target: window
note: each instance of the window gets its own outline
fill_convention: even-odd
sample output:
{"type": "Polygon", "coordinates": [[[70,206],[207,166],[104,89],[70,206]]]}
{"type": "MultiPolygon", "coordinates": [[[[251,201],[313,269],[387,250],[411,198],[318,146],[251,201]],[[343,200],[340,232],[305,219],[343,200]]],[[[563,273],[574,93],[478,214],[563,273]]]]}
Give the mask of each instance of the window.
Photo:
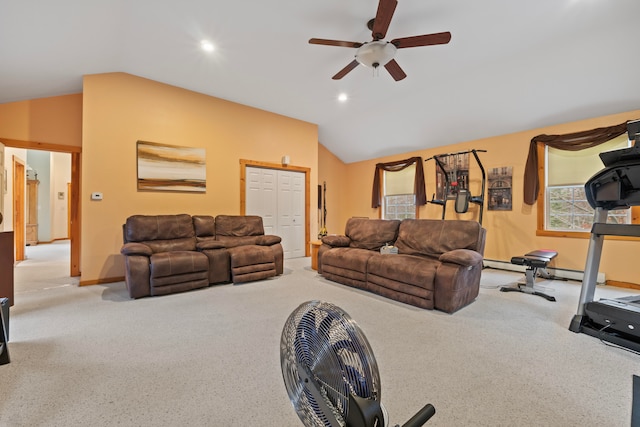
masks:
{"type": "MultiPolygon", "coordinates": [[[[629,147],[628,135],[624,134],[612,140],[595,147],[577,151],[568,151],[545,147],[545,193],[543,230],[553,232],[576,232],[589,233],[593,222],[594,212],[586,199],[584,184],[596,173],[604,167],[598,153],[629,147]]],[[[632,222],[631,209],[610,211],[608,217],[608,223],[628,224],[632,222]]]]}
{"type": "Polygon", "coordinates": [[[382,219],[397,219],[416,218],[417,208],[415,202],[414,186],[415,178],[415,164],[399,171],[383,171],[383,178],[382,219]]]}
{"type": "MultiPolygon", "coordinates": [[[[594,214],[594,210],[589,204],[586,198],[584,185],[569,185],[567,186],[555,186],[547,188],[547,230],[560,231],[572,231],[589,232],[593,222],[594,214]]],[[[608,213],[607,223],[624,224],[630,224],[630,210],[613,210],[608,213]]]]}

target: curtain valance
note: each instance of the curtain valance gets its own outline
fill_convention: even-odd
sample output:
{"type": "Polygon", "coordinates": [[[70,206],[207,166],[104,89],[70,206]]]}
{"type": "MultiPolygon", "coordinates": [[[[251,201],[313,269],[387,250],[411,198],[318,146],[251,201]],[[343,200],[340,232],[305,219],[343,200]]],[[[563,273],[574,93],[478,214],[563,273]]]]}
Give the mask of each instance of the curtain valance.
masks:
{"type": "Polygon", "coordinates": [[[557,149],[571,151],[577,151],[596,146],[608,141],[621,135],[627,131],[627,122],[613,126],[600,128],[561,135],[548,135],[544,134],[536,136],[531,140],[524,175],[524,202],[529,205],[533,205],[537,200],[539,190],[537,144],[541,143],[557,149]]]}
{"type": "Polygon", "coordinates": [[[426,193],[422,157],[413,157],[405,160],[376,164],[375,173],[373,182],[372,199],[372,208],[378,208],[381,204],[380,173],[381,170],[393,172],[402,170],[415,163],[415,175],[414,184],[415,202],[417,206],[422,205],[426,205],[426,193]]]}

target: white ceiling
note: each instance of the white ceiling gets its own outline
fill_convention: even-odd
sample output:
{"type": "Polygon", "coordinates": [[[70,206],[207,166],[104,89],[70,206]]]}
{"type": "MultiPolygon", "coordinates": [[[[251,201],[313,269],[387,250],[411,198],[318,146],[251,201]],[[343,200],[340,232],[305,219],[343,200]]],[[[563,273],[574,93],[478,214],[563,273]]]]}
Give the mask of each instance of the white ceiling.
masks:
{"type": "Polygon", "coordinates": [[[396,83],[383,68],[375,78],[370,68],[358,67],[338,82],[330,78],[354,59],[355,49],[307,44],[311,37],[363,42],[372,40],[365,23],[376,14],[378,0],[56,0],[0,0],[0,103],[80,92],[84,74],[121,71],[318,124],[320,142],[346,163],[633,110],[640,108],[640,0],[400,0],[386,39],[448,31],[453,34],[450,44],[398,50],[395,58],[409,77],[396,83]],[[201,39],[212,40],[217,50],[208,55],[199,48],[201,39]],[[348,103],[337,102],[340,91],[350,96],[348,103]]]}

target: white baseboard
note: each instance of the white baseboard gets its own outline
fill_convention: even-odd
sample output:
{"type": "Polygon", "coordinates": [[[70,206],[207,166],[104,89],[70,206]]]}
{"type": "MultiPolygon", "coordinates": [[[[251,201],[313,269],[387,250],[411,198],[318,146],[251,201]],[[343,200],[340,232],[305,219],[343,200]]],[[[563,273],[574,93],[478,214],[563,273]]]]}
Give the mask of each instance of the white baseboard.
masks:
{"type": "MultiPolygon", "coordinates": [[[[550,274],[556,277],[571,280],[582,281],[584,277],[584,271],[564,269],[549,267],[546,269],[550,274]]],[[[483,263],[485,267],[511,271],[515,271],[524,273],[526,269],[526,266],[512,264],[508,262],[495,260],[484,259],[483,263]]],[[[599,272],[597,276],[597,284],[604,284],[606,280],[604,272],[599,272]]]]}

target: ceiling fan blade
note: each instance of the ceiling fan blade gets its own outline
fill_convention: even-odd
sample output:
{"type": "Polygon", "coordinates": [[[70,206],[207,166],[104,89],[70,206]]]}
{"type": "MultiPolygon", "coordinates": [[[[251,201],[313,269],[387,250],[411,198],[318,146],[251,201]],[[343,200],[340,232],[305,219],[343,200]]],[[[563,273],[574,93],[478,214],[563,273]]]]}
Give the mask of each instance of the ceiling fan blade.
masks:
{"type": "Polygon", "coordinates": [[[364,43],[346,41],[332,40],[327,39],[311,38],[309,41],[310,44],[314,44],[323,45],[343,47],[357,48],[361,47],[364,43]]]}
{"type": "Polygon", "coordinates": [[[397,0],[380,0],[379,3],[377,12],[373,22],[372,35],[374,40],[381,40],[385,37],[395,10],[398,3],[397,0]]]}
{"type": "Polygon", "coordinates": [[[449,43],[451,39],[451,32],[443,32],[441,33],[436,33],[432,34],[408,37],[400,38],[395,39],[391,41],[398,49],[403,48],[418,47],[423,46],[445,44],[449,43]]]}
{"type": "Polygon", "coordinates": [[[407,76],[406,74],[395,60],[396,59],[393,59],[386,64],[385,63],[385,67],[390,74],[394,79],[395,81],[399,81],[403,79],[407,76]]]}
{"type": "Polygon", "coordinates": [[[357,60],[354,60],[341,70],[335,75],[331,79],[337,80],[341,79],[347,74],[354,69],[360,64],[357,60]]]}

